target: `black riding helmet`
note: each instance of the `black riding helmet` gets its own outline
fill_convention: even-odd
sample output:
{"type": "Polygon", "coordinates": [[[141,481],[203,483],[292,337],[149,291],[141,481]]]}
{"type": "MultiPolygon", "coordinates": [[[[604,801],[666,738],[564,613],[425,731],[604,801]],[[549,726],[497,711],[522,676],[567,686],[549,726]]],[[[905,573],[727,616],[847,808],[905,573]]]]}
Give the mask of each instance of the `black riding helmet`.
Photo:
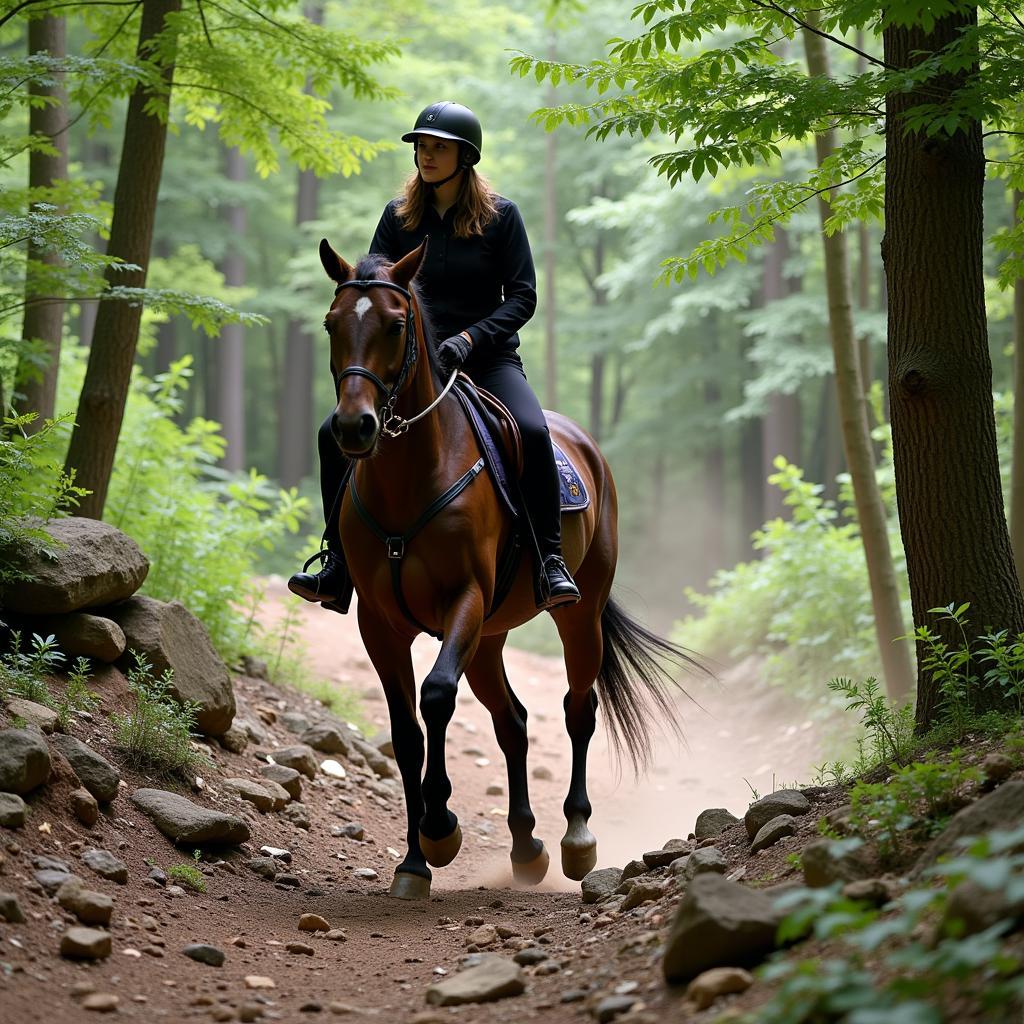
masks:
{"type": "Polygon", "coordinates": [[[464,166],[473,166],[481,160],[482,129],[478,118],[467,106],[451,101],[440,101],[427,106],[418,116],[413,129],[402,136],[402,141],[414,143],[418,135],[430,135],[435,137],[457,141],[461,144],[462,159],[460,163],[464,166]]]}

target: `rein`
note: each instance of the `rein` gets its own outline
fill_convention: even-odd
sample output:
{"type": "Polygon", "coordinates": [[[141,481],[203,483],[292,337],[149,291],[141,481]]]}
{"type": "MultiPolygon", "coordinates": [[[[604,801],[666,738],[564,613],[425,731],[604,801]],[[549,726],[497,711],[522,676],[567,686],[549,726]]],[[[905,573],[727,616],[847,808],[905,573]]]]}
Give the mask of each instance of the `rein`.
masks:
{"type": "Polygon", "coordinates": [[[409,291],[392,282],[377,280],[352,280],[338,285],[335,291],[335,298],[345,288],[354,287],[364,292],[371,287],[382,287],[397,291],[407,300],[406,331],[406,346],[402,364],[397,377],[390,387],[376,374],[365,367],[357,365],[348,366],[338,374],[338,385],[347,376],[361,376],[367,378],[386,394],[381,416],[381,431],[386,437],[396,438],[407,432],[410,427],[435,409],[450,391],[458,375],[458,369],[453,370],[451,377],[437,398],[423,410],[412,417],[405,418],[394,412],[394,407],[405,384],[409,374],[417,359],[418,353],[413,297],[409,291]]]}

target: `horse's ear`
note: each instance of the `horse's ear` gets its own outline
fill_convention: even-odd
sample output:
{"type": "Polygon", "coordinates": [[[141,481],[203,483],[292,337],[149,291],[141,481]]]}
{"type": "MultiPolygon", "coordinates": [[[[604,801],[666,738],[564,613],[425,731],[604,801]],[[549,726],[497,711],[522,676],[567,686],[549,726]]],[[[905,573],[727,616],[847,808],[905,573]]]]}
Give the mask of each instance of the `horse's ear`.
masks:
{"type": "Polygon", "coordinates": [[[408,288],[410,283],[416,275],[427,252],[429,237],[428,235],[417,249],[412,251],[392,266],[390,270],[390,276],[393,282],[404,288],[408,288]]]}
{"type": "Polygon", "coordinates": [[[322,264],[328,276],[338,284],[351,280],[354,275],[354,270],[347,262],[334,251],[325,237],[320,243],[319,252],[322,264]]]}

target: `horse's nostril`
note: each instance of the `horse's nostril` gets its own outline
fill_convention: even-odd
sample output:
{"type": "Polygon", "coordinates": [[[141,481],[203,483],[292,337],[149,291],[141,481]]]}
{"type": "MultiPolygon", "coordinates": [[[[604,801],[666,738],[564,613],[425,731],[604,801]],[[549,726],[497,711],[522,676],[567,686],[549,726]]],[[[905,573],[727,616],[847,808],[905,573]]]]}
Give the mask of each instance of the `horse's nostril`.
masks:
{"type": "Polygon", "coordinates": [[[358,432],[360,441],[367,442],[373,438],[377,429],[377,417],[371,413],[365,413],[360,416],[358,426],[358,432]]]}

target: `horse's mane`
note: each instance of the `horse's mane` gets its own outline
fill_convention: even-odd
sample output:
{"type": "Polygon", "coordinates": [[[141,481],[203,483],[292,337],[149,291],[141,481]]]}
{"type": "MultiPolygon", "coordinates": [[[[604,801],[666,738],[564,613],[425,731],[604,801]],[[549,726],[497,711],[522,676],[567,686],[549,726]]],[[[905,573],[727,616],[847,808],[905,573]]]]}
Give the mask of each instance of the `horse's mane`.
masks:
{"type": "MultiPolygon", "coordinates": [[[[442,373],[437,363],[434,339],[434,333],[429,308],[415,282],[410,283],[409,289],[415,297],[420,314],[417,329],[422,332],[430,366],[435,380],[442,380],[442,373]]],[[[370,253],[359,260],[354,270],[356,280],[382,280],[386,277],[382,272],[388,270],[393,264],[382,254],[370,253]]]]}

